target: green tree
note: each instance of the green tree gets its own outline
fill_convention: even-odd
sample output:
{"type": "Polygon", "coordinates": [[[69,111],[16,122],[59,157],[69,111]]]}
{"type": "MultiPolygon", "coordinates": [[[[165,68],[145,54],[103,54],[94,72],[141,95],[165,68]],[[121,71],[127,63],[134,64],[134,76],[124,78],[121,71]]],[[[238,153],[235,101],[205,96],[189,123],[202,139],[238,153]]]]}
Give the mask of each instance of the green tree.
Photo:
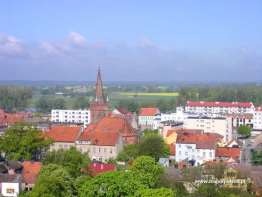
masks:
{"type": "Polygon", "coordinates": [[[252,151],[251,159],[253,164],[256,165],[262,165],[262,151],[254,151],[256,150],[252,151]]]}
{"type": "Polygon", "coordinates": [[[140,178],[144,185],[149,185],[147,186],[151,187],[155,186],[160,177],[163,173],[163,169],[152,157],[148,156],[140,156],[135,159],[130,168],[130,171],[135,175],[140,178]]]}
{"type": "Polygon", "coordinates": [[[79,97],[78,97],[74,100],[73,107],[76,109],[85,109],[89,107],[89,99],[87,97],[81,96],[79,97]]]}
{"type": "Polygon", "coordinates": [[[140,155],[145,155],[153,157],[157,162],[161,156],[167,156],[168,152],[167,150],[168,150],[163,139],[160,135],[149,135],[142,137],[138,150],[139,154],[140,155]]]}
{"type": "Polygon", "coordinates": [[[146,188],[146,186],[142,184],[138,178],[133,173],[126,171],[119,171],[115,172],[111,172],[102,174],[95,177],[89,180],[88,180],[81,185],[83,186],[79,188],[78,192],[78,196],[81,197],[115,197],[130,196],[134,196],[134,195],[136,191],[141,189],[146,188]]]}
{"type": "Polygon", "coordinates": [[[46,150],[51,143],[51,140],[45,139],[40,131],[31,125],[25,124],[17,124],[7,129],[4,135],[0,136],[0,152],[4,153],[5,157],[10,160],[21,160],[19,159],[26,160],[39,159],[39,157],[43,151],[44,150],[46,150]]]}
{"type": "Polygon", "coordinates": [[[238,130],[238,134],[245,136],[250,136],[251,134],[251,128],[248,126],[242,125],[238,128],[237,132],[238,130]]]}
{"type": "Polygon", "coordinates": [[[161,188],[153,189],[147,188],[149,189],[143,189],[136,192],[135,196],[138,197],[175,197],[175,196],[174,192],[170,189],[166,188],[161,188]]]}
{"type": "Polygon", "coordinates": [[[117,159],[119,161],[124,161],[126,162],[134,160],[137,156],[138,158],[138,145],[136,144],[129,144],[131,145],[126,145],[120,153],[118,154],[117,159]]]}
{"type": "Polygon", "coordinates": [[[44,166],[41,171],[35,186],[32,191],[28,193],[28,197],[73,197],[77,195],[76,190],[74,186],[72,177],[70,175],[67,171],[67,170],[60,166],[61,165],[49,164],[51,165],[44,166]]]}
{"type": "Polygon", "coordinates": [[[50,164],[55,164],[63,166],[73,178],[74,177],[80,176],[81,172],[81,169],[87,167],[90,162],[90,160],[87,154],[83,154],[77,150],[73,147],[72,147],[68,150],[64,150],[62,149],[55,151],[48,152],[43,161],[43,162],[45,165],[50,164]]]}

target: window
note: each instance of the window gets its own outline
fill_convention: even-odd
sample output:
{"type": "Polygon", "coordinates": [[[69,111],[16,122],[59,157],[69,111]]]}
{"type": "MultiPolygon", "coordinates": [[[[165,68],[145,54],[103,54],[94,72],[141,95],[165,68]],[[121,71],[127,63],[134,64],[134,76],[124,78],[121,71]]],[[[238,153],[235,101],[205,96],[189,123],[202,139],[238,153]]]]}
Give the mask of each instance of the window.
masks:
{"type": "Polygon", "coordinates": [[[209,155],[211,158],[212,156],[212,152],[210,150],[209,155]]]}
{"type": "Polygon", "coordinates": [[[12,188],[7,188],[6,191],[6,193],[11,194],[15,193],[15,190],[12,188]]]}

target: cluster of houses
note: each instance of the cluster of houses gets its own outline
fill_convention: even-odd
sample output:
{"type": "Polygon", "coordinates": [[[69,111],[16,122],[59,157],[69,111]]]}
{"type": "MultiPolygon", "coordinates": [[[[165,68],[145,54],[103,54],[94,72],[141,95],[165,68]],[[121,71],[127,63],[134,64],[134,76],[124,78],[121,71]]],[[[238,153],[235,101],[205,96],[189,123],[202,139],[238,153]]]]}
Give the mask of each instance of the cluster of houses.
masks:
{"type": "MultiPolygon", "coordinates": [[[[170,158],[161,158],[160,162],[167,166],[173,160],[182,168],[189,166],[196,166],[203,165],[209,162],[218,161],[222,161],[230,165],[235,165],[240,164],[241,158],[241,145],[238,140],[237,129],[240,125],[247,125],[262,136],[262,108],[261,107],[255,108],[253,104],[249,102],[226,102],[188,101],[185,107],[177,107],[176,112],[172,113],[161,113],[159,109],[154,107],[140,108],[138,115],[123,108],[112,109],[104,95],[100,69],[98,72],[96,86],[96,96],[94,100],[90,105],[90,109],[76,110],[67,110],[53,109],[51,112],[51,126],[42,130],[45,136],[52,139],[53,143],[50,147],[50,150],[68,149],[74,147],[81,152],[88,154],[93,163],[89,167],[94,175],[105,172],[117,170],[114,165],[105,163],[111,159],[115,159],[124,146],[128,144],[135,144],[139,142],[139,137],[145,129],[157,130],[163,138],[168,146],[170,151],[170,158]]],[[[22,190],[31,190],[42,166],[40,162],[34,162],[26,161],[21,164],[21,168],[15,169],[10,168],[7,164],[0,166],[0,189],[3,196],[16,196],[22,190]]],[[[12,124],[26,119],[26,114],[8,114],[0,109],[0,127],[5,127],[12,124]]],[[[262,146],[262,137],[261,140],[256,140],[256,146],[262,146]]]]}

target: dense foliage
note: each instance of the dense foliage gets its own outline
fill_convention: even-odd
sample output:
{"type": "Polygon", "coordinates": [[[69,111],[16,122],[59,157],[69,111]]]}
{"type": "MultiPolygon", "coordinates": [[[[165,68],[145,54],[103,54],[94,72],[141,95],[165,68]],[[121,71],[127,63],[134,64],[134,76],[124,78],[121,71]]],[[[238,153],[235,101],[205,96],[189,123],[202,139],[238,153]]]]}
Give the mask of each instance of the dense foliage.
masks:
{"type": "Polygon", "coordinates": [[[153,158],[147,156],[143,156],[137,158],[132,165],[129,170],[125,171],[121,171],[106,173],[93,178],[84,182],[80,188],[78,193],[80,197],[89,197],[95,196],[100,197],[109,196],[113,197],[128,196],[134,196],[137,191],[147,188],[150,188],[155,186],[158,179],[163,171],[161,167],[157,164],[153,158]]]}
{"type": "Polygon", "coordinates": [[[250,127],[245,125],[241,125],[238,129],[237,128],[238,134],[245,136],[247,136],[247,137],[251,135],[251,128],[250,127]]]}
{"type": "Polygon", "coordinates": [[[4,110],[9,112],[22,110],[26,108],[28,105],[28,101],[31,97],[32,99],[32,89],[27,87],[23,87],[17,86],[18,87],[8,86],[0,86],[0,108],[3,108],[4,110]]]}
{"type": "Polygon", "coordinates": [[[7,129],[5,133],[1,136],[0,137],[0,152],[4,153],[5,157],[10,160],[35,160],[40,158],[42,152],[47,148],[51,142],[50,140],[44,138],[42,134],[39,130],[32,126],[27,124],[17,124],[7,129]]]}
{"type": "Polygon", "coordinates": [[[169,154],[169,150],[163,139],[159,134],[154,131],[148,130],[146,130],[141,138],[140,142],[138,144],[130,145],[125,146],[124,148],[119,154],[117,158],[120,161],[130,161],[134,160],[137,156],[141,156],[144,155],[153,157],[156,161],[158,161],[160,157],[167,157],[169,154]]]}
{"type": "Polygon", "coordinates": [[[84,154],[83,154],[77,150],[73,147],[72,147],[68,150],[64,150],[62,149],[55,151],[48,152],[43,161],[43,164],[47,165],[48,164],[55,164],[63,166],[72,177],[76,177],[80,176],[81,172],[81,169],[87,167],[90,162],[88,155],[84,154]]]}
{"type": "Polygon", "coordinates": [[[62,98],[55,98],[45,97],[41,97],[36,103],[36,108],[41,112],[49,112],[53,109],[65,109],[66,105],[65,100],[62,98]]]}
{"type": "Polygon", "coordinates": [[[256,165],[262,165],[262,151],[254,151],[256,150],[252,151],[252,154],[251,159],[253,164],[256,165]]]}
{"type": "Polygon", "coordinates": [[[143,189],[139,190],[135,193],[135,197],[175,197],[175,195],[173,191],[171,189],[165,188],[150,189],[146,188],[148,189],[143,189]]]}

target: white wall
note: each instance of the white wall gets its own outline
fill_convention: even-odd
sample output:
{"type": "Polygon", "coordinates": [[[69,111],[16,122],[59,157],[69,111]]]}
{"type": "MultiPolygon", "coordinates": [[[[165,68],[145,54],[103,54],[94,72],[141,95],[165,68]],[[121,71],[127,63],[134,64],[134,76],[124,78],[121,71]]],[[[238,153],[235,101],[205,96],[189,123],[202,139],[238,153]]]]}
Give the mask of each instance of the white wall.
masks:
{"type": "Polygon", "coordinates": [[[2,195],[8,197],[17,197],[20,191],[20,187],[19,183],[2,183],[2,195]],[[14,192],[15,193],[8,193],[8,189],[12,190],[13,188],[14,192]]]}
{"type": "Polygon", "coordinates": [[[200,165],[204,163],[206,161],[214,160],[215,158],[215,149],[198,149],[196,148],[196,144],[181,144],[177,143],[176,146],[176,161],[179,162],[186,159],[191,160],[196,160],[195,165],[200,165]]]}
{"type": "Polygon", "coordinates": [[[91,119],[90,110],[67,110],[53,109],[51,112],[51,120],[52,122],[61,123],[71,123],[84,124],[84,128],[85,127],[89,124],[90,124],[91,119]]]}

